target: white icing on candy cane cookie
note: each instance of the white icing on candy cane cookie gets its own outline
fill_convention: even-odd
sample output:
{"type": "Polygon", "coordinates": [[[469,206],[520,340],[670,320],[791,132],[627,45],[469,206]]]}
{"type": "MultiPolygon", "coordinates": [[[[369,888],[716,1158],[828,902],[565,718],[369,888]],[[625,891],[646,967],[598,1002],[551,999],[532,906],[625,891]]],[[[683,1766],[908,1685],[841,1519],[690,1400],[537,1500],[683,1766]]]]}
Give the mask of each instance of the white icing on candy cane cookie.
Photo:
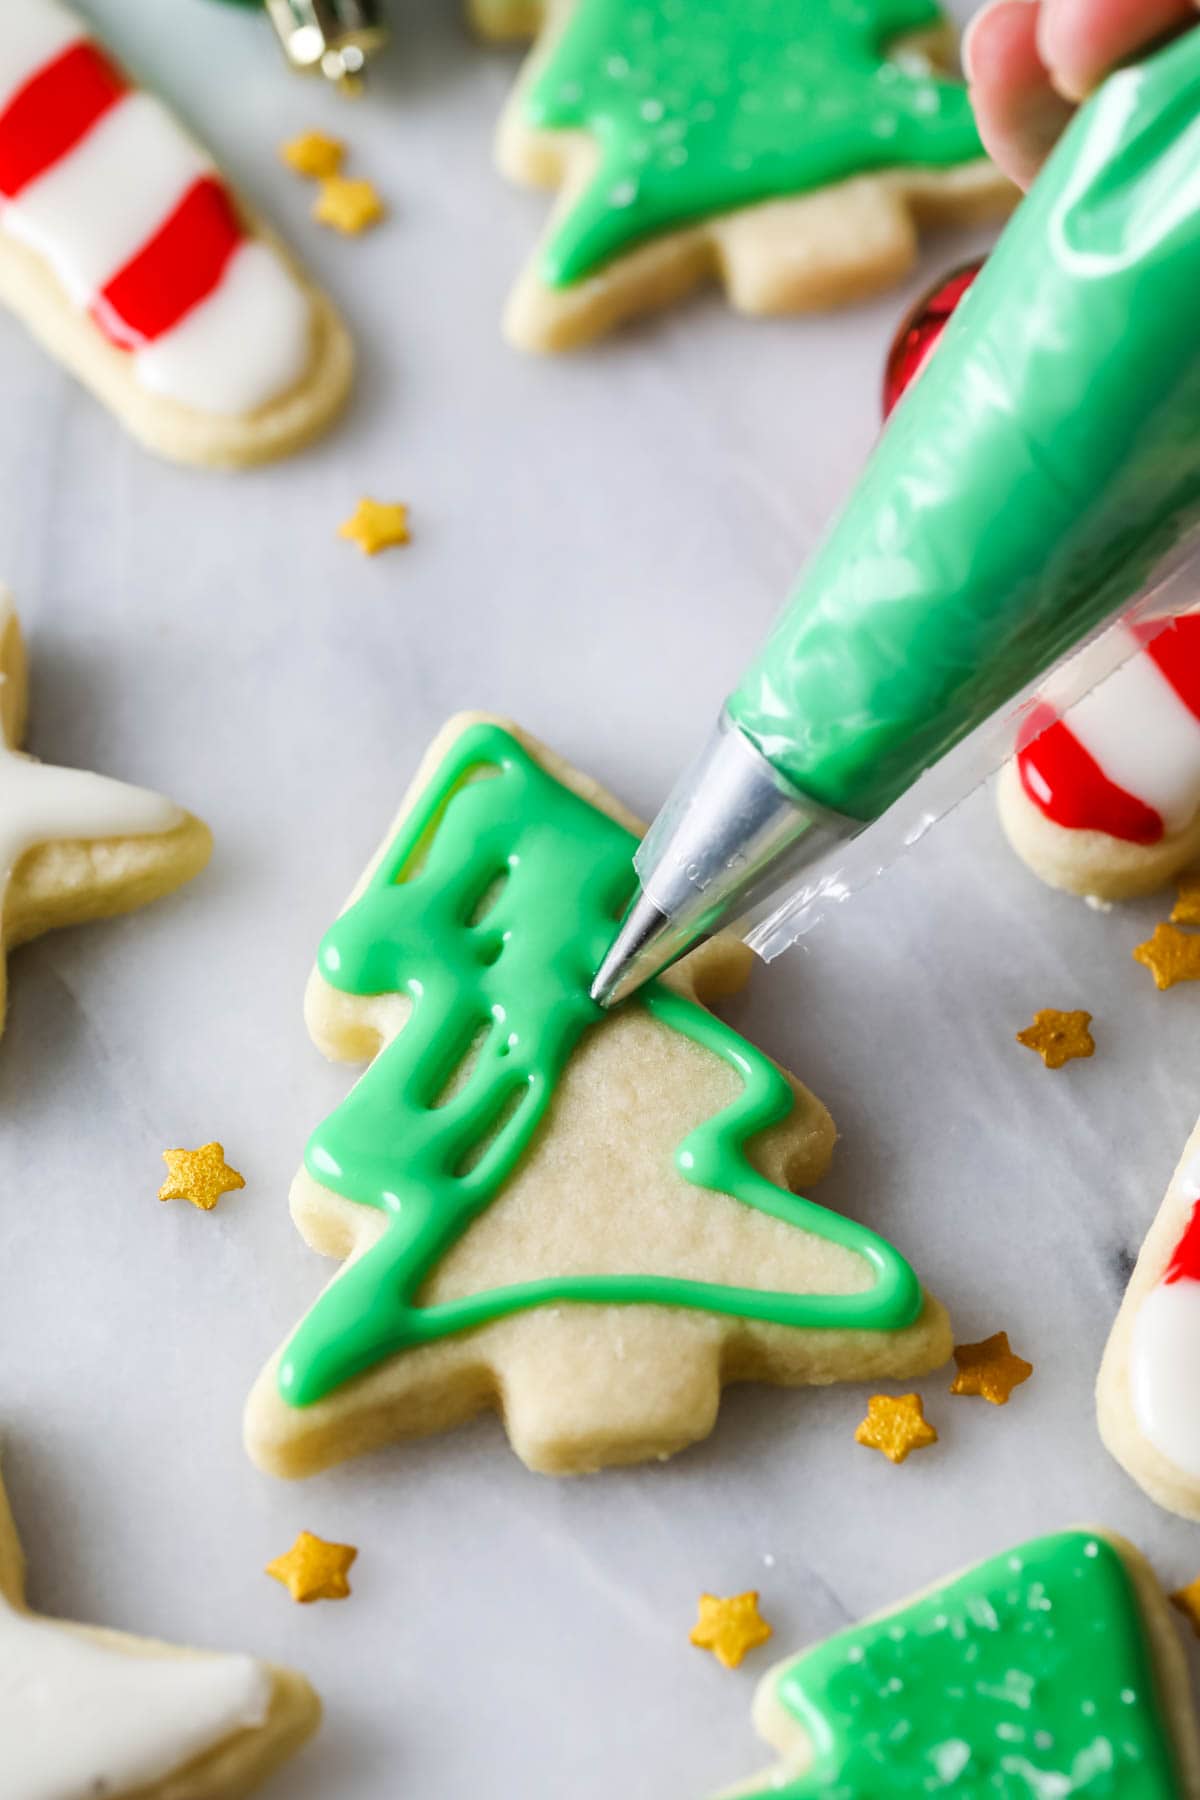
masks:
{"type": "Polygon", "coordinates": [[[1200,611],[1181,616],[1157,635],[1142,627],[1121,627],[1136,639],[1130,659],[1062,716],[1048,702],[1035,704],[1022,730],[1017,757],[1002,775],[999,798],[1001,818],[1015,848],[1042,879],[1073,892],[1115,900],[1154,890],[1200,855],[1200,611]]]}
{"type": "Polygon", "coordinates": [[[245,1791],[309,1735],[317,1720],[319,1703],[302,1677],[246,1656],[183,1651],[147,1640],[34,1616],[24,1606],[20,1585],[21,1553],[3,1491],[0,1487],[0,1788],[6,1800],[93,1800],[93,1796],[153,1795],[186,1791],[174,1783],[184,1770],[188,1800],[245,1791]]]}
{"type": "MultiPolygon", "coordinates": [[[[120,376],[149,402],[171,403],[158,422],[158,448],[198,460],[246,461],[291,447],[325,419],[344,394],[351,360],[344,332],[329,308],[251,225],[211,162],[156,98],[137,90],[59,0],[6,0],[0,47],[0,291],[79,373],[127,415],[116,387],[120,376]],[[60,317],[41,317],[55,303],[75,316],[71,332],[60,317]],[[184,435],[178,410],[201,416],[184,435]]],[[[154,426],[134,408],[128,422],[153,440],[154,426]]]]}
{"type": "Polygon", "coordinates": [[[1106,1348],[1098,1383],[1098,1407],[1101,1432],[1110,1451],[1157,1502],[1186,1516],[1200,1519],[1200,1129],[1198,1125],[1174,1176],[1158,1216],[1147,1237],[1106,1348]]]}

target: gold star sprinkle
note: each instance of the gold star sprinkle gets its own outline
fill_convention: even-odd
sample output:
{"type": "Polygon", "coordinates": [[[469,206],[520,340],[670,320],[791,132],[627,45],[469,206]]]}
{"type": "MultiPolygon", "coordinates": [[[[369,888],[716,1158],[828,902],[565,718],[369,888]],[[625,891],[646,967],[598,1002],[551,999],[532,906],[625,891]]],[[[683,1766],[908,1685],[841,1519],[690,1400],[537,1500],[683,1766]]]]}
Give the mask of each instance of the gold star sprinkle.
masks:
{"type": "Polygon", "coordinates": [[[1182,876],[1178,884],[1178,897],[1171,915],[1171,921],[1177,925],[1189,925],[1200,926],[1200,870],[1194,870],[1182,876]]]}
{"type": "Polygon", "coordinates": [[[345,143],[318,130],[309,130],[281,146],[280,155],[285,164],[304,178],[321,180],[336,176],[340,171],[345,153],[345,143]]]}
{"type": "Polygon", "coordinates": [[[924,1419],[921,1396],[913,1393],[897,1397],[878,1395],[870,1397],[867,1415],[858,1426],[855,1436],[859,1444],[879,1450],[895,1464],[901,1464],[912,1451],[932,1445],[938,1441],[938,1435],[934,1427],[924,1419]]]}
{"type": "Polygon", "coordinates": [[[699,1601],[697,1621],[690,1634],[690,1642],[697,1647],[711,1651],[724,1667],[733,1669],[740,1665],[748,1651],[765,1642],[773,1636],[772,1627],[761,1616],[758,1609],[759,1594],[755,1591],[724,1598],[702,1593],[699,1601]]]}
{"type": "Polygon", "coordinates": [[[308,1531],[301,1531],[290,1550],[266,1565],[265,1572],[287,1587],[294,1601],[305,1604],[324,1599],[335,1600],[348,1597],[351,1591],[346,1576],[358,1553],[356,1547],[326,1541],[308,1531]]]}
{"type": "Polygon", "coordinates": [[[162,1155],[170,1173],[158,1192],[159,1201],[185,1199],[200,1210],[213,1210],[222,1194],[245,1188],[245,1181],[241,1174],[226,1163],[222,1144],[211,1142],[195,1150],[177,1149],[165,1150],[162,1155]]]}
{"type": "Polygon", "coordinates": [[[312,215],[316,221],[346,235],[358,235],[376,224],[385,216],[386,208],[374,185],[366,179],[350,179],[335,174],[321,180],[312,215]]]}
{"type": "Polygon", "coordinates": [[[357,544],[364,554],[372,556],[389,547],[405,544],[410,541],[407,506],[399,503],[381,503],[369,498],[363,498],[359,502],[353,515],[340,525],[338,535],[357,544]]]}
{"type": "Polygon", "coordinates": [[[1047,1068],[1058,1069],[1071,1059],[1092,1057],[1096,1046],[1089,1030],[1092,1015],[1084,1010],[1062,1011],[1055,1009],[1044,1009],[1035,1013],[1033,1025],[1015,1034],[1019,1043],[1037,1052],[1047,1068]]]}
{"type": "Polygon", "coordinates": [[[1012,1352],[1006,1332],[1000,1331],[978,1343],[955,1346],[953,1354],[958,1370],[950,1389],[951,1394],[982,1397],[994,1405],[1006,1404],[1014,1388],[1028,1379],[1033,1372],[1033,1365],[1012,1352]]]}
{"type": "Polygon", "coordinates": [[[1170,1595],[1171,1602],[1189,1621],[1195,1634],[1200,1637],[1200,1575],[1188,1585],[1170,1595]]]}
{"type": "Polygon", "coordinates": [[[1190,934],[1171,924],[1160,923],[1156,926],[1152,938],[1132,951],[1133,958],[1152,970],[1156,986],[1161,992],[1182,981],[1200,980],[1200,934],[1190,934]]]}

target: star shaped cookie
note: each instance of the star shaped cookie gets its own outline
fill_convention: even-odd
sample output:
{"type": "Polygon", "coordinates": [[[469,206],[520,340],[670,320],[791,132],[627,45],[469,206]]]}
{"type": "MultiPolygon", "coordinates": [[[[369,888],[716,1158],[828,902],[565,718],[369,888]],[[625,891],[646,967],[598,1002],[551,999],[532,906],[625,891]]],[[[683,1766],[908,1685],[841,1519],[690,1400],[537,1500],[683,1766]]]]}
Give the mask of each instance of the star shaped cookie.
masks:
{"type": "Polygon", "coordinates": [[[876,1394],[869,1399],[867,1416],[860,1422],[855,1434],[856,1442],[866,1447],[877,1449],[896,1465],[903,1463],[912,1451],[931,1446],[938,1441],[937,1430],[924,1418],[922,1401],[919,1395],[913,1393],[897,1397],[876,1394]]]}
{"type": "Polygon", "coordinates": [[[1043,1009],[1035,1014],[1034,1023],[1016,1034],[1018,1042],[1039,1054],[1047,1068],[1057,1069],[1074,1059],[1086,1059],[1094,1055],[1095,1045],[1089,1029],[1092,1015],[1084,1010],[1061,1011],[1057,1009],[1043,1009]]]}
{"type": "Polygon", "coordinates": [[[224,1800],[225,1795],[248,1793],[303,1743],[316,1727],[321,1709],[316,1695],[301,1674],[245,1656],[184,1649],[101,1628],[69,1624],[32,1614],[24,1600],[24,1559],[7,1501],[0,1485],[0,1733],[5,1795],[136,1795],[151,1800],[186,1794],[188,1800],[224,1800]]]}
{"type": "Polygon", "coordinates": [[[345,155],[345,143],[319,130],[309,130],[285,143],[280,150],[281,159],[296,173],[307,179],[324,180],[337,175],[340,171],[345,155]]]}
{"type": "Polygon", "coordinates": [[[690,1642],[697,1647],[708,1650],[727,1668],[737,1668],[749,1651],[767,1641],[773,1634],[771,1625],[761,1617],[758,1606],[759,1596],[756,1591],[748,1591],[738,1595],[725,1597],[702,1594],[699,1601],[697,1621],[690,1634],[690,1642]]]}
{"type": "Polygon", "coordinates": [[[349,1597],[351,1590],[346,1577],[358,1554],[356,1547],[327,1541],[307,1531],[300,1531],[291,1549],[267,1565],[266,1572],[288,1589],[295,1602],[309,1603],[319,1600],[336,1600],[349,1597]]]}
{"type": "Polygon", "coordinates": [[[200,1210],[212,1211],[223,1194],[245,1188],[245,1181],[241,1174],[226,1162],[223,1147],[219,1142],[210,1142],[195,1150],[177,1149],[166,1150],[162,1154],[168,1169],[168,1178],[159,1189],[158,1198],[162,1201],[184,1199],[200,1210]]]}
{"type": "Polygon", "coordinates": [[[1193,870],[1180,877],[1178,884],[1177,899],[1171,915],[1171,922],[1177,925],[1200,926],[1200,870],[1193,870]]]}
{"type": "Polygon", "coordinates": [[[1150,939],[1136,947],[1132,953],[1134,959],[1151,970],[1157,987],[1160,991],[1167,990],[1179,982],[1200,980],[1200,934],[1187,932],[1170,923],[1158,923],[1150,939]]]}
{"type": "Polygon", "coordinates": [[[339,528],[339,536],[358,545],[365,555],[372,556],[387,548],[405,544],[410,541],[407,506],[401,503],[382,503],[365,496],[359,502],[354,512],[339,528]]]}
{"type": "Polygon", "coordinates": [[[312,211],[313,219],[344,235],[359,235],[385,218],[386,208],[374,185],[369,180],[349,178],[334,174],[321,180],[312,211]]]}
{"type": "Polygon", "coordinates": [[[958,1371],[949,1390],[952,1394],[981,1397],[995,1405],[1006,1404],[1014,1388],[1028,1379],[1033,1372],[1033,1365],[1012,1352],[1006,1332],[1000,1331],[978,1343],[957,1345],[953,1352],[958,1371]]]}
{"type": "Polygon", "coordinates": [[[206,825],[159,795],[87,772],[53,767],[18,751],[25,723],[27,688],[26,658],[18,620],[6,590],[0,587],[0,1030],[3,1024],[5,975],[3,951],[50,929],[124,912],[169,892],[196,874],[208,860],[212,840],[206,825]]]}

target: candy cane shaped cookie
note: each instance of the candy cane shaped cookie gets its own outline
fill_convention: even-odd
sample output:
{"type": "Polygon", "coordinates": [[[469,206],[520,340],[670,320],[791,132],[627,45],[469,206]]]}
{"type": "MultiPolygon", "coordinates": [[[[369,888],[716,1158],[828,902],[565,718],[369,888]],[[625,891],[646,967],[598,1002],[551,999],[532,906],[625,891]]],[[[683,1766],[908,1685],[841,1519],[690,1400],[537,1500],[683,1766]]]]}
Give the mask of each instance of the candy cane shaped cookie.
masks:
{"type": "Polygon", "coordinates": [[[43,344],[150,448],[178,460],[216,466],[243,466],[289,452],[321,430],[345,400],[352,368],[351,341],[332,307],[230,191],[212,163],[158,100],[136,88],[59,0],[7,0],[0,39],[0,296],[43,344]]]}
{"type": "Polygon", "coordinates": [[[1100,1431],[1107,1448],[1156,1502],[1187,1517],[1200,1519],[1200,1123],[1185,1150],[1158,1215],[1147,1236],[1112,1331],[1100,1369],[1097,1392],[1100,1431]]]}
{"type": "Polygon", "coordinates": [[[1153,891],[1200,856],[1200,614],[1184,614],[1155,636],[1137,626],[1138,649],[1122,666],[1061,717],[1050,705],[1036,704],[1023,730],[1016,757],[1002,773],[998,796],[1001,821],[1017,853],[1048,884],[1075,893],[1114,901],[1153,891]]]}

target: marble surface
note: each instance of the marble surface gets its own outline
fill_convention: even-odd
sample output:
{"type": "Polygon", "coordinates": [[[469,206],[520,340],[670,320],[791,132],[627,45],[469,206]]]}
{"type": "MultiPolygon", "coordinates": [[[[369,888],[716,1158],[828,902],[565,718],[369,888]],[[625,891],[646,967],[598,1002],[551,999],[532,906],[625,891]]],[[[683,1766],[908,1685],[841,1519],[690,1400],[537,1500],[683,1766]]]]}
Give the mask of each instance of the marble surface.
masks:
{"type": "MultiPolygon", "coordinates": [[[[399,47],[366,100],[353,108],[287,79],[259,22],[203,0],[94,0],[119,46],[170,92],[340,299],[362,350],[358,396],[342,429],[294,463],[226,479],[159,466],[0,318],[0,569],[16,591],[32,644],[36,751],[163,788],[211,820],[218,844],[211,870],[178,896],[126,920],[51,937],[13,956],[10,1024],[0,1049],[0,1415],[6,1470],[39,1608],[199,1644],[255,1649],[308,1670],[328,1705],[322,1736],[269,1790],[291,1800],[705,1794],[760,1764],[747,1707],[770,1648],[731,1675],[686,1644],[697,1592],[759,1587],[782,1654],[1028,1532],[1086,1518],[1132,1534],[1173,1584],[1200,1568],[1200,1533],[1157,1512],[1106,1457],[1093,1430],[1091,1382],[1124,1277],[1196,1113],[1200,990],[1158,994],[1128,954],[1164,910],[1154,902],[1102,915],[1042,890],[1008,853],[983,792],[754,986],[737,1019],[829,1102],[843,1138],[820,1199],[873,1223],[908,1252],[967,1340],[1004,1327],[1038,1372],[1005,1411],[947,1397],[945,1375],[922,1384],[942,1444],[898,1470],[853,1443],[865,1392],[733,1392],[711,1440],[669,1464],[562,1484],[526,1473],[492,1421],[292,1487],[258,1476],[239,1448],[241,1400],[259,1364],[327,1274],[289,1225],[285,1192],[306,1134],[348,1085],[306,1042],[299,1003],[314,945],[389,818],[426,739],[450,710],[482,704],[515,716],[648,811],[694,742],[874,437],[880,356],[907,293],[828,319],[747,325],[708,299],[567,363],[521,360],[496,334],[503,293],[545,216],[545,198],[509,191],[489,168],[489,137],[516,58],[469,43],[448,0],[396,6],[399,47]],[[280,139],[316,123],[344,131],[393,208],[387,227],[357,243],[323,237],[307,220],[308,192],[274,161],[280,139]],[[361,1546],[349,1604],[299,1610],[259,1571],[303,1527],[361,1546]],[[156,1203],[162,1147],[221,1138],[248,1185],[211,1215],[156,1203]],[[1094,1011],[1098,1056],[1051,1075],[1012,1035],[1046,1004],[1094,1011]],[[368,564],[334,532],[362,490],[413,503],[412,547],[368,564]]],[[[944,241],[926,255],[926,278],[964,248],[944,241]]]]}

